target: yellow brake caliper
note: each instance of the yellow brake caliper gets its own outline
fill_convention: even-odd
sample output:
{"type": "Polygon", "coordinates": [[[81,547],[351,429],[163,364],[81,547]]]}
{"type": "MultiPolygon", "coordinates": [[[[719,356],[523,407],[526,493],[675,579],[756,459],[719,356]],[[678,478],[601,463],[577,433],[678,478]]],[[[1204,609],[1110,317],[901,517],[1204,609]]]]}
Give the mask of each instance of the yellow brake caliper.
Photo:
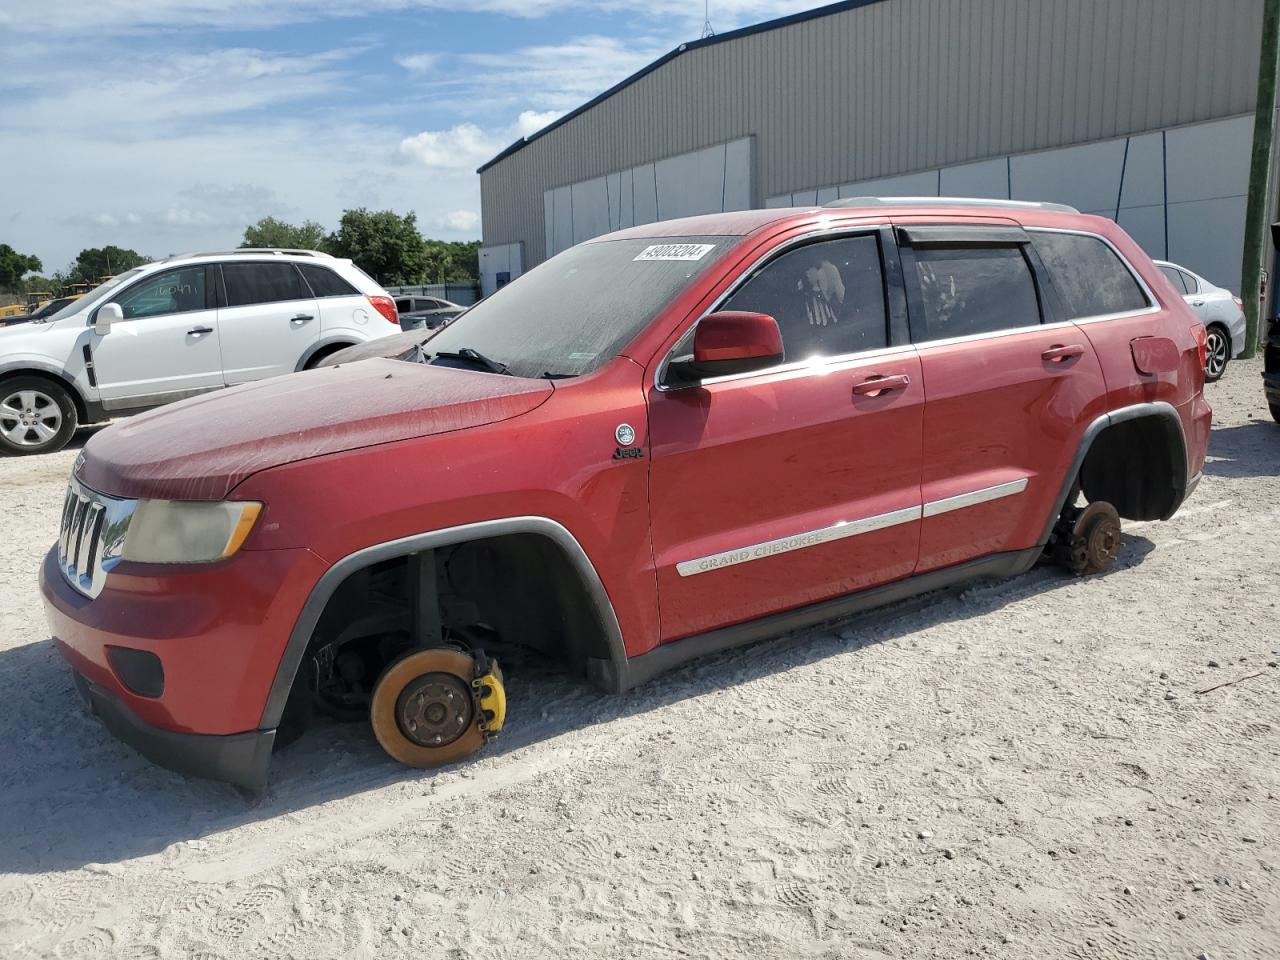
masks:
{"type": "Polygon", "coordinates": [[[506,698],[501,669],[497,661],[487,658],[482,651],[476,651],[476,676],[471,682],[480,713],[479,729],[484,733],[486,743],[491,742],[503,728],[506,712],[506,698]]]}

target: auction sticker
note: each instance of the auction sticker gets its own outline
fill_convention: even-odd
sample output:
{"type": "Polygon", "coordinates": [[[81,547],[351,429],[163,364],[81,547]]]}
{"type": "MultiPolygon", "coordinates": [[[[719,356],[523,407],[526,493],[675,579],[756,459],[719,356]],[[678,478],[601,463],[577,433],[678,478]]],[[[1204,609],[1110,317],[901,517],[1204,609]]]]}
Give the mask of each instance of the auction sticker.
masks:
{"type": "Polygon", "coordinates": [[[715,248],[713,244],[660,244],[647,247],[635,257],[633,261],[696,261],[701,259],[708,253],[715,248]]]}

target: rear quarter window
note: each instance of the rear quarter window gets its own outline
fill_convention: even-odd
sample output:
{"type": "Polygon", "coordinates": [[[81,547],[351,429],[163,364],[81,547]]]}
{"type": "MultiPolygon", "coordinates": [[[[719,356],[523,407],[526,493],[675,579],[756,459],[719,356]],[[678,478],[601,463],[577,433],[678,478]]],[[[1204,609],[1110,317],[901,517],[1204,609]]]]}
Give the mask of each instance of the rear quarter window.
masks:
{"type": "MultiPolygon", "coordinates": [[[[1132,273],[1110,246],[1098,237],[1079,234],[1035,232],[1033,236],[1036,249],[1048,272],[1069,319],[1075,319],[1139,311],[1150,306],[1148,299],[1132,273]]],[[[1175,279],[1175,288],[1182,287],[1175,279]]]]}
{"type": "MultiPolygon", "coordinates": [[[[335,297],[358,295],[359,291],[329,268],[314,264],[297,264],[306,280],[314,296],[318,298],[335,297]]],[[[396,301],[398,309],[403,310],[399,305],[400,301],[396,301]]]]}

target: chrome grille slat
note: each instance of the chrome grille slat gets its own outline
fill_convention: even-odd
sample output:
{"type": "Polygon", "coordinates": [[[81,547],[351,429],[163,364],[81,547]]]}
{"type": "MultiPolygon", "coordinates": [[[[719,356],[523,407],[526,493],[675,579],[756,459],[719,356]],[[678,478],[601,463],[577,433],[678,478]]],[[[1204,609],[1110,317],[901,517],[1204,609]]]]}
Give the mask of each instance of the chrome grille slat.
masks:
{"type": "Polygon", "coordinates": [[[74,479],[70,481],[61,520],[58,542],[59,565],[64,576],[76,590],[92,598],[100,593],[109,570],[119,562],[123,536],[137,501],[108,497],[83,486],[74,479]],[[110,528],[113,542],[108,543],[105,537],[110,528]]]}

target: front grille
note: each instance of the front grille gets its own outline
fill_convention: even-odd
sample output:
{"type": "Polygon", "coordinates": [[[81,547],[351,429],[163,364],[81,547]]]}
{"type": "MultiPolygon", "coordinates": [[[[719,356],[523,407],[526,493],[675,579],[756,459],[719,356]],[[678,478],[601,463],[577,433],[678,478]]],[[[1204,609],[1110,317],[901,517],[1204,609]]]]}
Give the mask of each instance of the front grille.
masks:
{"type": "Polygon", "coordinates": [[[136,502],[106,497],[84,486],[73,479],[69,484],[61,518],[58,546],[59,563],[64,576],[79,592],[95,598],[102,590],[107,572],[119,559],[128,522],[136,502]]]}

